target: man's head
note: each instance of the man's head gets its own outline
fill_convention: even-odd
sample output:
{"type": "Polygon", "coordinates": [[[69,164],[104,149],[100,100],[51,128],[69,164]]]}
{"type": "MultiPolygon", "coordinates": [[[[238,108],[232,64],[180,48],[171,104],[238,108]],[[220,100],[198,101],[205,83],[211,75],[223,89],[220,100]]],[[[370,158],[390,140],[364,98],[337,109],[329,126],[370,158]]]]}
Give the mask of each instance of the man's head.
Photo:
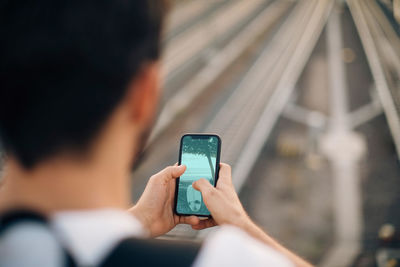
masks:
{"type": "Polygon", "coordinates": [[[66,1],[37,0],[39,1],[1,1],[0,6],[0,31],[2,39],[0,47],[0,136],[4,149],[28,169],[45,160],[61,152],[84,153],[99,134],[107,121],[113,113],[122,103],[131,105],[132,111],[132,122],[138,125],[140,134],[147,132],[155,109],[157,96],[156,67],[160,52],[160,37],[162,22],[166,7],[164,1],[156,0],[66,1]]]}

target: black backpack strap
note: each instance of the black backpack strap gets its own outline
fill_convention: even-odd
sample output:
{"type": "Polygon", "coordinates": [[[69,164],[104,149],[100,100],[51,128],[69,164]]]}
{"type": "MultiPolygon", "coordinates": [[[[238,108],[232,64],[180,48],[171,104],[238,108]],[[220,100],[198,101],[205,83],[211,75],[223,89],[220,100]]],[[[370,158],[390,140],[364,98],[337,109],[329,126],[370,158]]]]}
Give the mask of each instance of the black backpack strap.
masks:
{"type": "Polygon", "coordinates": [[[100,266],[105,267],[114,267],[151,266],[173,266],[175,267],[188,266],[192,265],[200,249],[201,244],[193,242],[172,241],[156,239],[148,239],[128,238],[123,240],[122,240],[106,258],[100,266]]]}
{"type": "MultiPolygon", "coordinates": [[[[57,234],[53,232],[53,230],[49,227],[49,223],[47,217],[40,213],[31,210],[23,209],[17,210],[11,210],[0,214],[0,239],[1,241],[1,236],[11,229],[12,227],[20,224],[32,222],[37,223],[44,226],[50,231],[57,240],[59,240],[57,234]]],[[[65,265],[63,266],[69,267],[73,267],[77,266],[75,262],[69,252],[63,247],[62,242],[58,241],[64,253],[65,259],[65,265]]]]}
{"type": "Polygon", "coordinates": [[[6,232],[6,230],[13,226],[14,226],[19,223],[30,221],[31,222],[36,222],[42,224],[47,224],[47,220],[44,216],[39,213],[37,213],[32,211],[24,210],[13,210],[5,213],[0,216],[0,235],[5,232],[6,232]]]}

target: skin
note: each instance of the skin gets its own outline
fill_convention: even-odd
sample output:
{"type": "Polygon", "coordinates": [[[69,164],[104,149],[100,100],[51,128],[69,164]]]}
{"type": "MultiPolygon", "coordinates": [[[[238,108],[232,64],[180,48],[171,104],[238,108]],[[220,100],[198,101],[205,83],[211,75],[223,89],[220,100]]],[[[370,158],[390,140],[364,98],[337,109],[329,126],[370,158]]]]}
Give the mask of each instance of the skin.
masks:
{"type": "Polygon", "coordinates": [[[190,224],[193,229],[199,230],[217,225],[228,224],[241,228],[255,238],[274,248],[289,258],[296,266],[310,266],[309,264],[280,245],[253,223],[245,211],[232,184],[231,167],[226,164],[221,164],[219,179],[215,189],[205,178],[194,182],[193,187],[201,192],[205,203],[212,215],[212,219],[202,220],[195,216],[177,216],[173,211],[175,180],[184,173],[186,166],[170,166],[151,177],[139,201],[133,206],[130,201],[131,184],[130,173],[131,167],[142,147],[153,122],[160,93],[159,88],[159,64],[155,62],[147,62],[128,86],[126,95],[110,116],[85,153],[74,151],[62,151],[48,159],[40,162],[30,170],[24,169],[13,155],[8,155],[5,167],[3,181],[0,190],[0,211],[22,207],[39,210],[50,215],[55,212],[66,210],[81,210],[105,208],[125,209],[139,219],[151,237],[163,235],[181,223],[190,224]]]}
{"type": "Polygon", "coordinates": [[[185,165],[179,166],[170,166],[151,177],[141,197],[136,205],[129,210],[133,214],[145,225],[148,230],[151,237],[156,237],[166,233],[172,229],[178,224],[182,223],[186,224],[190,224],[194,227],[199,224],[200,220],[195,216],[177,216],[173,211],[175,188],[175,179],[182,175],[186,169],[185,165]]]}

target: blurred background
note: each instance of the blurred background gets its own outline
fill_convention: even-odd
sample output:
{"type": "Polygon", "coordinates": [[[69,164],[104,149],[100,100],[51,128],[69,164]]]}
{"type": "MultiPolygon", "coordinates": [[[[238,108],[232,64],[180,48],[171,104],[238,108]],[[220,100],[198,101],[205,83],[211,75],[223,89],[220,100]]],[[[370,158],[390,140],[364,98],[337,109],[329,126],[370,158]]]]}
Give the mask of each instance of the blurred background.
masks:
{"type": "MultiPolygon", "coordinates": [[[[265,230],[291,249],[320,266],[400,266],[400,168],[399,164],[400,140],[400,39],[400,0],[350,0],[346,1],[318,0],[175,0],[165,29],[162,79],[164,90],[160,115],[140,164],[134,173],[133,200],[137,200],[151,175],[178,160],[179,139],[183,133],[197,132],[218,133],[222,139],[221,161],[232,164],[234,184],[249,215],[265,230]]],[[[183,225],[167,234],[164,238],[202,240],[211,230],[196,232],[183,225]]]]}

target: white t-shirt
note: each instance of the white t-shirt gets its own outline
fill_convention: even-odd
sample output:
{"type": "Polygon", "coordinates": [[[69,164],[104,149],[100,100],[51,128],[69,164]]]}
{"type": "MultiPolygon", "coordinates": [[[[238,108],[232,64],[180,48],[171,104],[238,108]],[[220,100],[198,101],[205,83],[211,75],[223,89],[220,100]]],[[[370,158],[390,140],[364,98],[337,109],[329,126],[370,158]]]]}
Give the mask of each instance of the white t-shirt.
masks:
{"type": "MultiPolygon", "coordinates": [[[[122,240],[128,237],[146,237],[147,233],[138,220],[126,211],[114,209],[85,210],[87,211],[65,211],[56,213],[52,218],[51,225],[61,237],[65,245],[79,266],[95,266],[101,263],[106,255],[122,240]]],[[[256,240],[240,229],[230,226],[223,226],[206,238],[193,264],[194,267],[231,266],[280,266],[284,267],[293,265],[289,260],[275,250],[256,240]]],[[[23,246],[34,248],[40,239],[41,249],[51,249],[55,252],[47,259],[37,259],[37,265],[30,262],[29,266],[60,266],[56,263],[61,261],[61,250],[54,239],[48,232],[35,229],[36,225],[22,224],[23,229],[10,236],[3,236],[0,245],[0,266],[22,266],[24,259],[14,254],[23,246]]]]}

